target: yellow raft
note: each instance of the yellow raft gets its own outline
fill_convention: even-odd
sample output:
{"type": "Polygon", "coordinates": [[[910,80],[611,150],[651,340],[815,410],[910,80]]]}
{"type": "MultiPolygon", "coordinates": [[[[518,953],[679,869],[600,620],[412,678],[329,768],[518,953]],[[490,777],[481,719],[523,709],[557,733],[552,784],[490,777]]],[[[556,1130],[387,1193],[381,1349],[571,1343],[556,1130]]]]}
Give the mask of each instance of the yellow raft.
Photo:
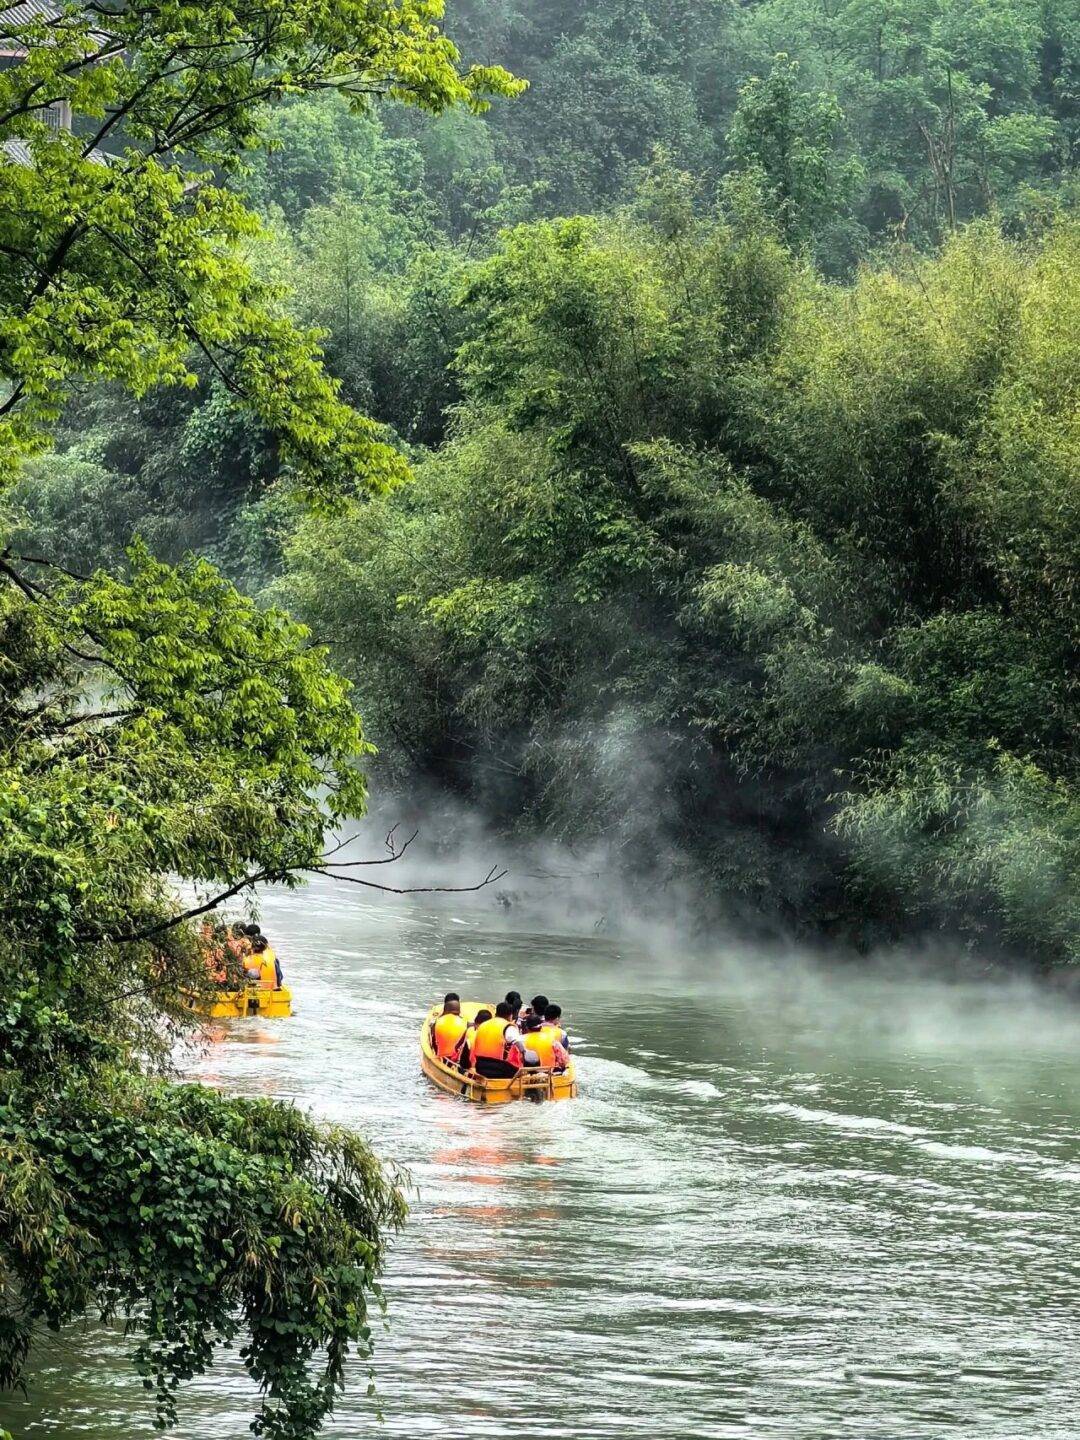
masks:
{"type": "MultiPolygon", "coordinates": [[[[442,1012],[442,1007],[437,1005],[426,1016],[420,1031],[421,1069],[442,1090],[480,1104],[499,1104],[525,1099],[536,1101],[570,1099],[578,1094],[573,1059],[565,1071],[532,1068],[520,1070],[514,1077],[500,1078],[486,1077],[471,1069],[465,1072],[437,1056],[431,1042],[431,1025],[442,1012]]],[[[494,1012],[494,1005],[483,1002],[461,1002],[461,1013],[466,1020],[472,1021],[479,1010],[485,1008],[494,1012]]]]}
{"type": "Polygon", "coordinates": [[[185,995],[185,1002],[190,1009],[207,1018],[217,1019],[250,1017],[277,1018],[291,1015],[291,991],[286,985],[274,990],[263,989],[256,985],[249,985],[242,989],[215,991],[212,996],[189,993],[185,995]]]}

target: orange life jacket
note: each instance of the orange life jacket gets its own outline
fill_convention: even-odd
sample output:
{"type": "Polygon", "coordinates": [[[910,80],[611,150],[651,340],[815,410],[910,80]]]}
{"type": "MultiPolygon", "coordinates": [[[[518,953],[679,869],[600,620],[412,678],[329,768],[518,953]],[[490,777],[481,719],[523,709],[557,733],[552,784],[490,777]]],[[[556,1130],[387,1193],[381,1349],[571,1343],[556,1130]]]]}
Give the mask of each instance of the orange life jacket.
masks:
{"type": "Polygon", "coordinates": [[[433,1037],[436,1054],[443,1059],[455,1059],[460,1050],[462,1042],[468,1028],[467,1022],[460,1014],[444,1013],[435,1020],[433,1027],[433,1037]]]}
{"type": "Polygon", "coordinates": [[[259,965],[259,985],[261,989],[275,990],[278,985],[275,958],[275,952],[269,946],[258,955],[253,955],[252,959],[259,965]]]}
{"type": "Polygon", "coordinates": [[[506,1061],[520,1069],[521,1053],[518,1044],[506,1042],[505,1033],[513,1022],[496,1016],[477,1027],[471,1049],[471,1057],[473,1065],[479,1059],[506,1061]]]}
{"type": "Polygon", "coordinates": [[[561,1044],[561,1028],[551,1023],[546,1023],[538,1029],[528,1032],[524,1038],[527,1045],[536,1052],[541,1067],[550,1068],[562,1061],[557,1057],[555,1048],[557,1043],[561,1044]]]}

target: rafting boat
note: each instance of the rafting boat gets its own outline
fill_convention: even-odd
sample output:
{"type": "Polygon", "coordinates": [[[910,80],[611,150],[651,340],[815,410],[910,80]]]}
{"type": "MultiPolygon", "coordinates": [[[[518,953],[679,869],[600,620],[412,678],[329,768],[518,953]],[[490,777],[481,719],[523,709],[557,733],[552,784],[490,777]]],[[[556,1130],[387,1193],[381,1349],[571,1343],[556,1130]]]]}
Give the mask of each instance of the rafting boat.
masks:
{"type": "MultiPolygon", "coordinates": [[[[434,1006],[426,1016],[420,1031],[421,1069],[434,1083],[447,1092],[480,1104],[498,1104],[525,1099],[536,1101],[569,1099],[578,1094],[573,1059],[565,1071],[555,1071],[539,1068],[524,1068],[511,1077],[499,1078],[483,1076],[471,1069],[463,1073],[458,1066],[441,1059],[436,1055],[431,1038],[431,1026],[442,1012],[442,1006],[434,1006]]],[[[494,1004],[461,1001],[461,1014],[470,1023],[479,1011],[484,1008],[494,1011],[494,1004]]]]}
{"type": "Polygon", "coordinates": [[[252,985],[236,990],[217,990],[212,995],[188,993],[184,997],[188,1008],[207,1018],[217,1019],[250,1017],[279,1018],[291,1015],[291,990],[286,986],[271,990],[252,985]]]}

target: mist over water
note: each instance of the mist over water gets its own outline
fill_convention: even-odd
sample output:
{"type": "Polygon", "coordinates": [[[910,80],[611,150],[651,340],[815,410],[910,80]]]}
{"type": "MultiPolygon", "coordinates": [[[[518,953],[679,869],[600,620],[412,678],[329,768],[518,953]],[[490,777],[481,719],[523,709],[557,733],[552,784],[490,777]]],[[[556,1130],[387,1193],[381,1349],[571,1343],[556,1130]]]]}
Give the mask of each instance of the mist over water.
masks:
{"type": "MultiPolygon", "coordinates": [[[[292,1098],[322,1117],[353,1124],[412,1172],[415,1208],[388,1268],[389,1324],[374,1367],[388,1435],[412,1438],[430,1433],[687,1440],[780,1436],[787,1440],[1080,1437],[1075,1331],[1080,1182],[1080,1012],[1027,982],[931,978],[924,957],[886,957],[866,971],[716,937],[688,942],[666,917],[639,923],[597,858],[503,848],[515,873],[476,896],[394,897],[320,880],[302,893],[266,893],[261,908],[295,991],[293,1019],[225,1026],[194,1068],[203,1079],[243,1092],[292,1098]],[[447,989],[492,999],[512,985],[559,999],[578,1042],[582,1097],[574,1103],[484,1111],[433,1090],[417,1070],[416,1035],[424,1010],[447,989]]],[[[152,1433],[151,1416],[116,1333],[93,1329],[41,1344],[28,1401],[0,1397],[0,1416],[17,1435],[129,1440],[152,1433]]],[[[238,1365],[226,1362],[187,1393],[178,1434],[236,1440],[248,1434],[250,1388],[238,1365]]],[[[381,874],[392,883],[475,881],[501,853],[485,839],[479,847],[415,848],[381,874]]],[[[333,1440],[378,1433],[361,1366],[325,1434],[333,1440]]]]}

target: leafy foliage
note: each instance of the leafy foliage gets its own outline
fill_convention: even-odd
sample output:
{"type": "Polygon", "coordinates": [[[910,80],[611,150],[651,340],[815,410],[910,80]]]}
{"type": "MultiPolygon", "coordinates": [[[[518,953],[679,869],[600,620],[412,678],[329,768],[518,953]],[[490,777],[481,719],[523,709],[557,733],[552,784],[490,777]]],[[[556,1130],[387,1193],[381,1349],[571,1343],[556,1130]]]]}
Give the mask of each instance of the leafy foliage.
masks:
{"type": "Polygon", "coordinates": [[[752,209],[735,221],[693,219],[669,184],[617,222],[567,221],[517,228],[473,271],[461,298],[467,336],[456,361],[465,397],[450,441],[408,488],[352,516],[302,522],[289,549],[288,591],[314,623],[341,637],[337,654],[359,681],[376,738],[512,818],[523,814],[575,836],[615,836],[628,865],[645,866],[669,849],[724,903],[864,938],[948,917],[1049,961],[1077,960],[1076,850],[1074,533],[1075,465],[1070,464],[1078,378],[1068,357],[1080,236],[1064,223],[1033,246],[1007,242],[989,225],[955,238],[935,260],[902,252],[845,286],[822,281],[770,234],[752,209]]]}
{"type": "Polygon", "coordinates": [[[539,7],[508,0],[466,0],[459,9],[458,29],[464,45],[495,57],[531,79],[530,94],[495,118],[496,150],[508,174],[546,181],[548,215],[605,209],[630,197],[638,171],[660,147],[678,165],[705,179],[705,193],[752,148],[774,145],[782,110],[797,119],[780,148],[798,166],[832,165],[839,215],[817,235],[820,257],[832,268],[848,267],[873,239],[899,229],[912,241],[931,243],[956,224],[992,208],[1018,220],[1042,197],[1073,187],[1077,154],[1078,34],[1073,7],[1058,0],[1038,5],[1025,0],[889,0],[889,4],[852,0],[758,0],[755,4],[729,5],[708,0],[652,0],[630,7],[606,3],[582,7],[551,0],[539,7]],[[748,105],[764,105],[766,122],[761,135],[740,133],[748,105]],[[846,120],[837,128],[825,111],[846,120]]]}
{"type": "MultiPolygon", "coordinates": [[[[434,114],[458,105],[479,114],[490,96],[522,88],[498,67],[461,69],[434,0],[303,0],[288,7],[151,4],[15,8],[4,13],[5,46],[19,62],[0,71],[0,477],[6,509],[0,571],[0,1093],[0,1386],[18,1385],[35,1324],[58,1327],[88,1312],[125,1319],[161,1425],[175,1420],[174,1391],[235,1339],[261,1398],[252,1429],[275,1440],[315,1436],[332,1407],[350,1351],[365,1356],[386,1237],[404,1218],[401,1188],[359,1139],[277,1103],[244,1101],[168,1082],[173,1043],[193,1021],[182,995],[208,988],[207,955],[189,921],[264,879],[290,884],[320,864],[326,826],[364,811],[366,741],[348,689],[302,626],[241,596],[206,559],[168,564],[138,542],[119,555],[136,518],[176,552],[206,534],[208,514],[181,515],[183,489],[213,478],[220,507],[271,506],[267,482],[287,473],[291,494],[323,503],[391,488],[407,476],[406,459],[383,427],[354,410],[323,367],[318,333],[288,315],[261,223],[227,182],[265,137],[268,103],[330,91],[356,117],[380,94],[434,114]],[[58,548],[25,551],[28,510],[58,548]],[[68,401],[62,454],[42,456],[68,401]],[[183,910],[175,881],[197,888],[200,901],[183,910]],[[54,124],[58,106],[75,112],[75,131],[54,124]]],[[[314,263],[354,239],[351,213],[344,241],[311,218],[314,263]]]]}
{"type": "Polygon", "coordinates": [[[799,66],[780,54],[766,79],[752,78],[742,89],[728,138],[733,168],[761,186],[767,207],[777,227],[792,243],[805,244],[818,239],[829,223],[842,215],[861,178],[861,168],[854,158],[839,166],[835,153],[844,116],[834,95],[807,96],[798,89],[799,66]]]}
{"type": "Polygon", "coordinates": [[[285,11],[163,4],[99,14],[70,5],[54,20],[9,13],[7,41],[27,55],[0,75],[0,141],[24,146],[30,163],[4,163],[5,200],[0,238],[0,369],[11,390],[0,406],[0,477],[13,475],[24,452],[43,445],[73,382],[85,374],[119,381],[139,396],[160,383],[194,383],[186,356],[192,344],[275,433],[301,484],[315,491],[365,479],[371,485],[390,483],[403,474],[400,459],[374,426],[344,404],[320,366],[316,336],[295,326],[282,312],[279,291],[256,278],[240,251],[259,228],[252,213],[211,175],[235,170],[242,152],[259,142],[262,107],[274,99],[332,87],[360,109],[381,92],[433,112],[457,103],[483,108],[486,95],[520,88],[506,72],[486,66],[460,73],[455,48],[436,28],[439,7],[430,0],[392,0],[375,6],[338,0],[308,0],[285,11]],[[48,106],[67,103],[85,122],[86,133],[75,135],[47,124],[48,106]]]}
{"type": "Polygon", "coordinates": [[[0,1024],[0,1237],[7,1310],[0,1333],[0,1385],[16,1381],[35,1319],[57,1326],[89,1310],[132,1315],[142,1336],[135,1358],[156,1387],[161,1419],[172,1419],[174,1385],[208,1365],[215,1346],[247,1330],[246,1364],[266,1393],[259,1432],[284,1438],[312,1434],[330,1407],[348,1345],[367,1346],[366,1301],[383,1252],[379,1229],[401,1220],[401,1198],[359,1139],[322,1128],[285,1107],[237,1101],[141,1078],[142,1065],[166,1066],[172,1036],[190,1022],[181,994],[207,987],[205,962],[164,877],[175,873],[212,890],[240,891],[255,877],[286,881],[320,860],[325,825],[363,808],[364,782],[354,763],[367,748],[346,688],[298,626],[279,613],[258,611],[202,561],[173,570],[135,550],[126,581],[101,573],[86,581],[17,578],[5,597],[0,842],[4,877],[3,1006],[0,1024]],[[306,1363],[322,1350],[322,1369],[311,1377],[306,1363]]]}
{"type": "Polygon", "coordinates": [[[293,1109],[269,1101],[229,1099],[199,1086],[133,1081],[127,1064],[69,1048],[77,1027],[59,1017],[45,1023],[41,1001],[28,992],[6,1011],[0,1033],[0,1053],[6,1061],[1,1104],[5,1162],[0,1174],[0,1212],[4,1221],[7,1284],[20,1290],[21,1310],[5,1327],[0,1384],[12,1384],[30,1339],[30,1313],[56,1328],[92,1308],[103,1315],[138,1314],[134,1361],[155,1396],[160,1421],[175,1419],[177,1384],[210,1366],[216,1346],[232,1343],[246,1329],[243,1364],[266,1395],[253,1428],[273,1440],[292,1440],[315,1433],[333,1404],[350,1350],[362,1357],[371,1352],[369,1308],[383,1252],[382,1231],[401,1223],[401,1197],[362,1142],[346,1131],[318,1128],[293,1109]],[[41,1090],[26,1073],[26,1049],[32,1040],[40,1061],[59,1063],[60,1085],[41,1090]],[[22,1061],[23,1079],[11,1079],[11,1060],[22,1061]]]}
{"type": "MultiPolygon", "coordinates": [[[[1078,34],[1069,6],[1014,0],[905,0],[904,4],[775,0],[735,7],[720,0],[653,0],[634,6],[457,0],[453,27],[466,53],[496,57],[533,82],[515,104],[480,114],[470,101],[431,117],[412,105],[376,114],[364,108],[356,77],[325,89],[305,72],[264,118],[269,148],[239,154],[222,139],[215,176],[249,198],[264,217],[266,232],[243,241],[255,297],[284,308],[299,335],[316,335],[343,399],[389,427],[367,438],[425,447],[440,444],[460,393],[449,361],[463,338],[454,296],[460,270],[489,251],[500,229],[543,216],[608,213],[651,192],[652,209],[706,213],[719,189],[734,210],[766,219],[828,274],[849,278],[859,262],[898,237],[924,251],[973,217],[992,211],[1011,234],[1035,234],[1076,197],[1078,34]]],[[[280,475],[302,490],[332,493],[343,475],[316,477],[305,460],[236,418],[234,361],[218,349],[212,361],[189,348],[182,365],[198,382],[186,395],[147,393],[131,425],[131,403],[80,397],[60,426],[60,448],[109,471],[118,494],[131,494],[142,535],[172,560],[193,545],[256,590],[278,569],[285,502],[267,493],[280,475]]],[[[62,468],[40,519],[68,495],[72,539],[106,545],[75,567],[121,553],[131,536],[130,508],[118,502],[114,527],[62,482],[62,468]]],[[[397,459],[378,449],[354,458],[376,486],[400,473],[397,459]]],[[[41,529],[34,490],[24,499],[29,533],[41,529]]],[[[123,142],[116,130],[101,143],[113,151],[123,142]]]]}

